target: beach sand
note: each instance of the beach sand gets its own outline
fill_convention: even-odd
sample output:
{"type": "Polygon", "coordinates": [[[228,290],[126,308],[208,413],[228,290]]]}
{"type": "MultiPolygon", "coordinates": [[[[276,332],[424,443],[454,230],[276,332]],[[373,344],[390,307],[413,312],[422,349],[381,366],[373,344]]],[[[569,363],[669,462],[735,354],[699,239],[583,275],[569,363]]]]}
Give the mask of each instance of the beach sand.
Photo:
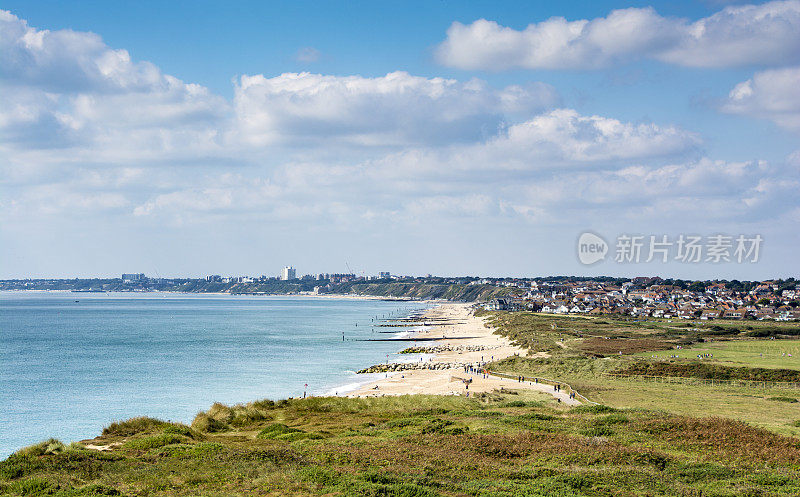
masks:
{"type": "MultiPolygon", "coordinates": [[[[484,318],[473,316],[470,304],[456,303],[441,303],[427,311],[424,315],[429,325],[412,336],[422,338],[442,338],[434,341],[408,342],[408,346],[461,348],[463,350],[449,350],[436,353],[430,359],[431,364],[471,363],[490,362],[515,355],[526,356],[526,351],[511,344],[507,338],[494,333],[494,329],[486,326],[484,318]],[[467,351],[468,346],[483,348],[483,350],[467,351]]],[[[352,397],[394,396],[411,394],[462,395],[496,391],[502,388],[509,390],[525,390],[545,392],[569,405],[579,405],[579,400],[569,398],[567,390],[556,392],[550,384],[524,382],[492,376],[485,378],[480,374],[465,373],[462,365],[445,369],[419,369],[388,373],[388,377],[368,383],[346,395],[352,397]],[[471,380],[468,387],[464,380],[471,380]]]]}

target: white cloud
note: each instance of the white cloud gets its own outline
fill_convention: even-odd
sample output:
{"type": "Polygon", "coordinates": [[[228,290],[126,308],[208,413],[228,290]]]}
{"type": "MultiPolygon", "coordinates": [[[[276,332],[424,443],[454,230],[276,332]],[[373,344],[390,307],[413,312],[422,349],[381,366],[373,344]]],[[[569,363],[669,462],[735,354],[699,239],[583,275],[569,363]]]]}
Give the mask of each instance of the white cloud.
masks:
{"type": "Polygon", "coordinates": [[[504,70],[514,68],[541,69],[591,69],[642,58],[651,58],[678,65],[694,67],[727,67],[743,65],[782,65],[800,60],[800,0],[787,0],[757,5],[729,6],[711,16],[693,22],[683,19],[662,17],[651,7],[614,10],[607,17],[570,21],[557,16],[531,25],[520,31],[483,19],[468,25],[454,22],[448,30],[446,40],[437,47],[436,56],[441,64],[462,69],[504,70]]]}
{"type": "MultiPolygon", "coordinates": [[[[544,214],[557,205],[564,205],[564,198],[552,196],[562,188],[575,189],[578,183],[590,184],[626,167],[630,176],[649,174],[657,165],[678,157],[697,155],[698,137],[679,128],[627,123],[598,116],[583,116],[572,110],[562,109],[542,114],[509,128],[482,142],[438,147],[411,148],[388,154],[378,159],[332,165],[328,163],[287,163],[257,180],[244,177],[206,178],[201,185],[159,195],[136,208],[136,215],[187,218],[187,212],[258,212],[311,222],[331,218],[332,222],[347,223],[368,213],[369,220],[418,220],[428,214],[475,217],[503,215],[516,212],[518,205],[544,214]],[[528,206],[524,186],[546,184],[538,198],[541,203],[528,206]],[[644,162],[649,166],[633,166],[644,162]]],[[[598,189],[598,196],[616,195],[619,201],[630,189],[598,189]]],[[[674,169],[674,177],[689,173],[674,169]]],[[[652,180],[652,190],[658,188],[658,180],[652,180]]],[[[711,184],[723,185],[718,177],[711,184]]]]}
{"type": "Polygon", "coordinates": [[[231,108],[225,100],[199,85],[185,83],[160,71],[156,66],[146,62],[132,62],[127,51],[108,48],[97,35],[66,30],[52,31],[36,29],[7,11],[0,11],[0,80],[3,84],[3,97],[0,101],[0,131],[5,136],[0,148],[10,160],[29,162],[34,158],[42,159],[45,151],[51,151],[52,160],[63,161],[65,148],[73,161],[128,162],[193,155],[202,150],[211,155],[219,141],[231,108]]]}
{"type": "Polygon", "coordinates": [[[435,145],[475,140],[492,135],[511,117],[525,115],[554,105],[558,99],[555,89],[539,82],[496,90],[476,79],[465,83],[450,79],[417,77],[404,72],[394,72],[382,77],[369,78],[358,76],[333,76],[305,73],[288,73],[272,78],[259,75],[241,77],[236,87],[235,100],[238,127],[243,139],[252,144],[305,143],[309,141],[326,140],[361,146],[395,146],[419,144],[435,145]]]}
{"type": "Polygon", "coordinates": [[[794,67],[758,72],[752,78],[737,85],[730,92],[727,100],[721,108],[724,112],[771,120],[780,126],[800,133],[800,67],[794,67]]]}
{"type": "Polygon", "coordinates": [[[18,84],[53,91],[68,91],[72,92],[93,91],[113,92],[149,90],[165,83],[157,67],[147,62],[132,63],[128,51],[111,49],[105,45],[100,37],[92,33],[63,30],[53,31],[31,28],[26,23],[9,12],[0,10],[0,80],[13,85],[18,84]]]}
{"type": "MultiPolygon", "coordinates": [[[[786,173],[759,162],[720,162],[702,157],[700,136],[679,127],[648,122],[628,122],[557,107],[556,90],[542,83],[494,88],[482,81],[418,77],[400,71],[377,77],[298,74],[239,76],[232,103],[203,87],[178,80],[150,64],[132,61],[126,52],[109,48],[95,34],[36,30],[8,13],[0,13],[0,81],[4,85],[0,106],[0,218],[23,234],[34,221],[61,231],[66,219],[96,227],[100,218],[115,226],[151,227],[154,232],[169,224],[202,226],[201,235],[236,226],[255,234],[285,222],[289,230],[346,227],[361,235],[388,227],[400,234],[403,227],[427,225],[435,218],[490,229],[495,222],[570,225],[591,216],[600,219],[632,218],[652,222],[677,213],[683,219],[775,219],[769,201],[796,213],[797,169],[786,173]]],[[[602,62],[624,58],[631,45],[663,48],[635,26],[663,22],[651,9],[615,12],[592,29],[591,42],[607,50],[596,57],[602,62]],[[629,33],[615,39],[602,37],[610,32],[629,33]]],[[[729,112],[752,113],[791,114],[791,99],[774,97],[792,89],[791,81],[768,72],[761,73],[732,93],[729,112]]],[[[570,54],[538,54],[555,64],[560,59],[573,66],[591,55],[590,45],[569,43],[570,54]]],[[[588,29],[586,23],[571,24],[556,20],[546,27],[554,34],[588,29]]]]}
{"type": "Polygon", "coordinates": [[[694,134],[673,126],[659,126],[651,123],[643,124],[625,123],[615,119],[598,116],[583,116],[570,109],[559,109],[509,127],[505,134],[489,142],[487,146],[487,159],[492,156],[507,157],[516,157],[523,161],[538,159],[539,167],[550,165],[594,163],[627,161],[637,159],[652,159],[662,157],[672,157],[694,151],[701,140],[694,134]]]}

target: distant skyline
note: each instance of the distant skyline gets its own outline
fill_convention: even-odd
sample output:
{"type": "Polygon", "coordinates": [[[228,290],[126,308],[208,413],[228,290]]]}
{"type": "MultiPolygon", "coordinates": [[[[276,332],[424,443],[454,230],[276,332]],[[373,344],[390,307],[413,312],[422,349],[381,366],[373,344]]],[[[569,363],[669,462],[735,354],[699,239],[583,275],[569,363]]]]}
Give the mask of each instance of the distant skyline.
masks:
{"type": "Polygon", "coordinates": [[[453,276],[646,275],[692,279],[762,279],[800,275],[800,90],[800,0],[765,2],[358,2],[74,2],[0,1],[0,279],[48,277],[117,277],[125,271],[165,277],[278,274],[288,264],[303,274],[355,272],[453,276]],[[719,235],[762,237],[758,262],[685,262],[670,254],[667,262],[614,262],[615,241],[621,236],[713,237],[719,235]],[[611,248],[606,261],[583,266],[576,255],[577,239],[587,231],[601,236],[611,248]]]}

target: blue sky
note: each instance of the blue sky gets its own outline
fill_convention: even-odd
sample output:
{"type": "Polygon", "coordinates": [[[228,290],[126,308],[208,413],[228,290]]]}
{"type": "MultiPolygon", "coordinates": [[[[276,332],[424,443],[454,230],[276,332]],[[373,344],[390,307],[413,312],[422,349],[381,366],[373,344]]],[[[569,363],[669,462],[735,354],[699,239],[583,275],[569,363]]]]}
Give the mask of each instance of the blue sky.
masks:
{"type": "Polygon", "coordinates": [[[283,264],[295,264],[301,272],[342,271],[346,262],[367,272],[506,275],[589,274],[660,274],[691,278],[796,276],[800,142],[800,1],[761,3],[691,2],[36,2],[0,1],[5,14],[0,61],[5,97],[1,105],[0,222],[0,277],[112,275],[126,270],[181,275],[275,273],[283,264]],[[621,233],[664,234],[764,233],[766,252],[758,264],[578,264],[573,241],[588,228],[612,240],[621,233]]]}

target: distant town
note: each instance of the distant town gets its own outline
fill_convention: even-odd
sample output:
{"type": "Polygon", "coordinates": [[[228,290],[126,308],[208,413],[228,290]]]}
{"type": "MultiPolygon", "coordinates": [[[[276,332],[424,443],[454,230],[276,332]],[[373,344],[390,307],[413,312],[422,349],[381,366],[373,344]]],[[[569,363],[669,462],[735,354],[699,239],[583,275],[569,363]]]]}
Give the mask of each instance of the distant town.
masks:
{"type": "Polygon", "coordinates": [[[384,272],[373,275],[349,273],[326,273],[298,275],[295,267],[285,266],[277,276],[232,276],[210,275],[203,278],[171,278],[149,277],[143,273],[124,273],[120,278],[96,279],[24,279],[0,280],[0,290],[39,290],[83,292],[174,292],[273,295],[280,294],[299,295],[348,294],[413,300],[440,299],[481,302],[487,310],[532,311],[557,314],[592,315],[615,314],[640,317],[714,320],[718,319],[800,321],[798,282],[794,278],[759,281],[718,280],[710,281],[693,281],[655,277],[638,277],[632,278],[560,276],[528,278],[490,278],[472,277],[402,276],[384,272]]]}

